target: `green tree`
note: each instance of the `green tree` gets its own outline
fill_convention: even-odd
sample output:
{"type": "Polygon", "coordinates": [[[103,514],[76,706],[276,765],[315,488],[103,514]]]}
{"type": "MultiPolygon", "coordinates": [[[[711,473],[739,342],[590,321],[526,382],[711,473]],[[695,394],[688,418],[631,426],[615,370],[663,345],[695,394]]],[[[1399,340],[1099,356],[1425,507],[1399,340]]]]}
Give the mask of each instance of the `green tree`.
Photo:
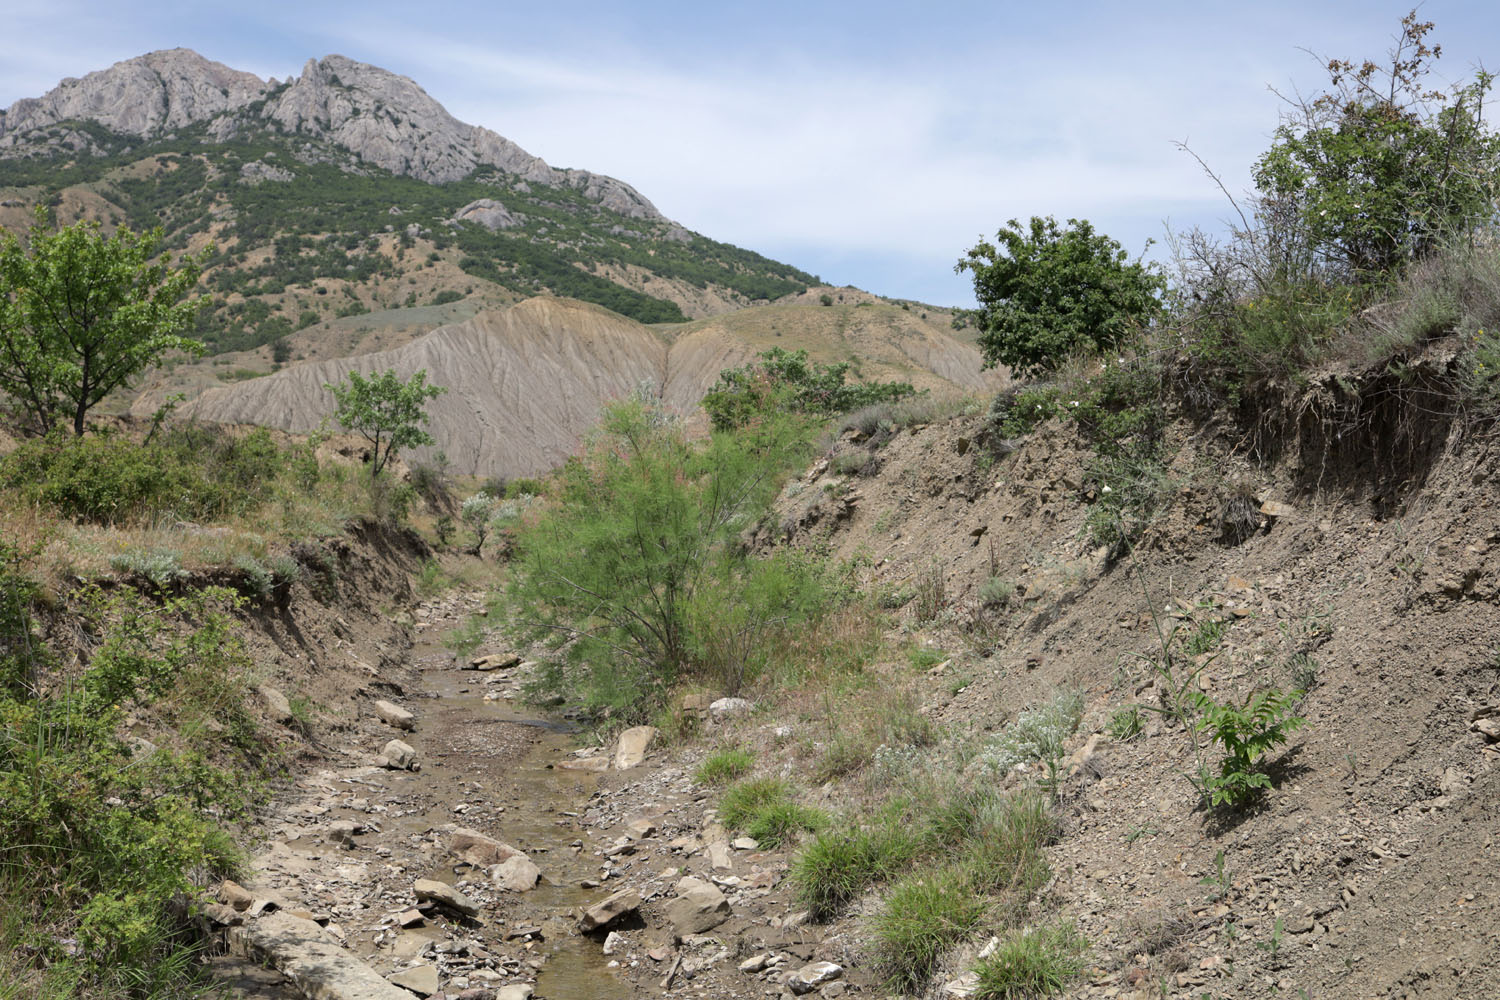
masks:
{"type": "Polygon", "coordinates": [[[1165,281],[1151,265],[1130,261],[1118,241],[1095,231],[1090,222],[1070,219],[1065,230],[1051,217],[1032,217],[1027,228],[1012,218],[997,235],[996,242],[981,241],[954,267],[957,272],[971,271],[979,309],[960,311],[955,323],[973,322],[980,331],[979,343],[987,367],[1003,363],[1018,375],[1037,375],[1053,369],[1071,354],[1086,349],[1110,349],[1158,314],[1165,281]]]}
{"type": "Polygon", "coordinates": [[[175,267],[164,257],[157,258],[163,238],[160,229],[138,234],[122,226],[106,239],[97,223],[86,221],[49,233],[39,214],[26,248],[11,234],[0,234],[0,390],[13,397],[45,433],[70,417],[75,435],[82,435],[88,410],[172,350],[202,354],[202,344],[180,334],[191,328],[199,300],[185,298],[199,277],[200,259],[185,255],[175,267]]]}
{"type": "Polygon", "coordinates": [[[788,352],[780,348],[773,348],[760,354],[755,361],[741,367],[722,370],[716,383],[704,397],[702,404],[716,430],[726,430],[745,425],[758,415],[774,411],[789,411],[819,415],[834,415],[879,402],[894,401],[916,393],[910,383],[850,383],[845,380],[852,365],[846,362],[824,365],[809,361],[806,350],[788,352]]]}
{"type": "Polygon", "coordinates": [[[1442,47],[1426,43],[1434,23],[1418,21],[1414,10],[1402,20],[1400,33],[1386,63],[1328,60],[1329,90],[1311,99],[1296,99],[1277,130],[1271,148],[1256,164],[1254,177],[1260,195],[1259,214],[1273,229],[1274,244],[1303,251],[1291,261],[1331,266],[1351,277],[1366,279],[1423,256],[1447,238],[1494,219],[1500,164],[1500,139],[1483,121],[1484,104],[1495,78],[1481,69],[1471,82],[1455,84],[1447,91],[1428,89],[1424,82],[1442,47]]]}
{"type": "Polygon", "coordinates": [[[367,379],[352,370],[342,383],[324,385],[334,395],[337,405],[334,416],[343,428],[361,433],[372,445],[371,473],[374,478],[400,450],[434,443],[422,426],[427,422],[426,402],[446,392],[447,388],[426,385],[427,371],[419,370],[408,381],[402,382],[393,369],[367,379]]]}

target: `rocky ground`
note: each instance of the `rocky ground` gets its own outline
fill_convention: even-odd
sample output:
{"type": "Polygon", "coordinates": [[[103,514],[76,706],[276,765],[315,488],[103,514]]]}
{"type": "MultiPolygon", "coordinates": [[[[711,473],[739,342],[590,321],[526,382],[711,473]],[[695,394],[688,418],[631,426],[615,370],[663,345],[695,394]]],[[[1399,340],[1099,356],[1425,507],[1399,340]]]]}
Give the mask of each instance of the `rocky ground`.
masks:
{"type": "Polygon", "coordinates": [[[331,980],[335,996],[359,997],[358,976],[327,965],[299,970],[295,961],[308,941],[330,943],[409,995],[466,998],[628,998],[676,986],[718,997],[753,996],[819,986],[830,998],[860,985],[844,980],[819,932],[790,909],[785,889],[786,855],[760,851],[754,840],[733,837],[714,820],[712,801],[677,761],[653,748],[655,733],[647,727],[627,731],[613,747],[582,747],[566,726],[519,713],[513,708],[526,667],[511,653],[482,654],[475,670],[433,641],[479,607],[479,594],[423,604],[415,610],[414,680],[399,698],[372,700],[369,713],[340,735],[341,744],[275,799],[263,843],[243,884],[226,883],[211,916],[226,926],[232,953],[218,960],[219,973],[239,997],[283,1000],[331,980]],[[271,953],[256,948],[255,927],[274,918],[276,931],[293,930],[294,945],[271,953]]]}

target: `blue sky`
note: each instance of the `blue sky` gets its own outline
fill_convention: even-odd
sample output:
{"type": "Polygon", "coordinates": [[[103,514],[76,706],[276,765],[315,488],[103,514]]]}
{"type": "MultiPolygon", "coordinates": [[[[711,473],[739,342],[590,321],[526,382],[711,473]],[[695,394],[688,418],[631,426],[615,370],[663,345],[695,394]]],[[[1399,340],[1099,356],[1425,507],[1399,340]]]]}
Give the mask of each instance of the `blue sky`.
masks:
{"type": "MultiPolygon", "coordinates": [[[[411,76],[459,118],[493,128],[551,163],[605,172],[634,184],[667,215],[704,234],[764,252],[838,283],[940,304],[966,304],[971,290],[951,267],[964,250],[1014,216],[1086,217],[1136,252],[1171,225],[1217,228],[1230,209],[1214,185],[1173,142],[1186,140],[1239,193],[1276,123],[1280,102],[1267,88],[1316,90],[1325,76],[1309,52],[1358,59],[1382,55],[1409,4],[1373,2],[1154,3],[754,3],[512,3],[410,2],[218,4],[7,0],[0,43],[0,106],[149,50],[182,46],[263,77],[296,75],[307,58],[337,53],[411,76]]],[[[1500,5],[1434,0],[1420,9],[1444,47],[1438,75],[1449,81],[1468,77],[1487,56],[1499,66],[1500,5]]]]}

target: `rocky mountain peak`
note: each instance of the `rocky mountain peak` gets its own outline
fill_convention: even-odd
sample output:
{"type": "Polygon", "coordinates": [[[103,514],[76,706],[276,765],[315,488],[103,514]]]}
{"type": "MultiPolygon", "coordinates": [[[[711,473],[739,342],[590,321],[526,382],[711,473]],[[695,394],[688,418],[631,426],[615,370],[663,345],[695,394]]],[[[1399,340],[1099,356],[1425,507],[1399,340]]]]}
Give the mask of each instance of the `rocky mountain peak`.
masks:
{"type": "Polygon", "coordinates": [[[0,145],[20,134],[71,120],[93,121],[116,133],[145,137],[210,119],[245,106],[265,95],[268,84],[257,76],[211,61],[191,50],[180,48],[153,52],[114,64],[107,69],[90,73],[82,78],[67,78],[41,98],[21,99],[0,113],[0,145]]]}
{"type": "MultiPolygon", "coordinates": [[[[336,54],[308,61],[299,76],[282,85],[230,68],[184,48],[148,53],[78,79],[66,79],[41,98],[22,99],[0,113],[0,155],[34,155],[37,146],[57,149],[57,137],[39,138],[52,127],[68,121],[93,121],[115,133],[149,139],[188,125],[209,122],[208,134],[222,141],[251,128],[266,127],[340,145],[368,164],[437,184],[463,179],[482,166],[493,166],[522,182],[574,188],[605,208],[633,218],[663,218],[648,200],[622,181],[585,171],[557,169],[491,130],[459,121],[410,78],[336,54]]],[[[89,150],[87,138],[69,136],[65,148],[89,150]]]]}

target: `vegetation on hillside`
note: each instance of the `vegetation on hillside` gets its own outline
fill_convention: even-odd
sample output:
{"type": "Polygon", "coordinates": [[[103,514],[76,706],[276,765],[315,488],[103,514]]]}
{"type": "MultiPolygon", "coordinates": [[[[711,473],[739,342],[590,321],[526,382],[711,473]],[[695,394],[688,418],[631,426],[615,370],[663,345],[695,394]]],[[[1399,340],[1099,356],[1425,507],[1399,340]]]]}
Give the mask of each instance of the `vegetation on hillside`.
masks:
{"type": "Polygon", "coordinates": [[[70,188],[97,193],[112,209],[107,220],[141,230],[163,227],[167,249],[183,249],[212,229],[218,249],[203,264],[214,295],[199,319],[198,336],[213,354],[265,345],[301,326],[306,309],[325,319],[339,314],[326,293],[421,270],[433,262],[418,257],[417,246],[456,263],[468,276],[522,297],[544,292],[593,302],[646,323],[681,322],[685,318],[676,304],[599,273],[631,268],[700,289],[712,286],[755,302],[803,291],[817,278],[752,252],[675,229],[664,222],[626,218],[602,207],[572,188],[522,184],[487,166],[462,181],[436,185],[355,162],[337,148],[308,150],[306,140],[253,129],[219,143],[200,124],[152,141],[113,135],[96,123],[70,122],[57,128],[84,131],[103,155],[0,159],[0,188],[20,188],[40,204],[54,208],[70,188]],[[496,233],[473,223],[451,221],[459,209],[478,198],[500,201],[521,225],[496,233]],[[290,180],[245,177],[241,170],[254,163],[292,175],[290,180]]]}

